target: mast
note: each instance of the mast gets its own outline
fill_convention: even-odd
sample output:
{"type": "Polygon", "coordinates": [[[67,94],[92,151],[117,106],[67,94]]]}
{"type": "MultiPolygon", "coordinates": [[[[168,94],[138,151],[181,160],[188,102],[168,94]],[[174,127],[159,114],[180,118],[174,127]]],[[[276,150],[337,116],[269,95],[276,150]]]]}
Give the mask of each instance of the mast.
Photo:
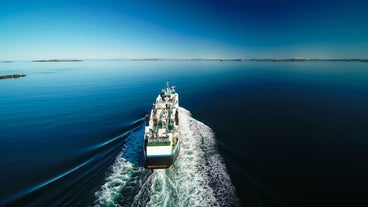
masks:
{"type": "Polygon", "coordinates": [[[166,81],[166,88],[168,89],[170,86],[170,82],[168,81],[166,81]]]}

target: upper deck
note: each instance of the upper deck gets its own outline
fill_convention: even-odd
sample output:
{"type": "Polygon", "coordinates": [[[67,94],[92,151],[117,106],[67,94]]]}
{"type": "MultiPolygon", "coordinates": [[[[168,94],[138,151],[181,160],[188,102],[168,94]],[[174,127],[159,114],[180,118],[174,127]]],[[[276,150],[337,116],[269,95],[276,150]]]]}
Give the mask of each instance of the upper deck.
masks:
{"type": "Polygon", "coordinates": [[[162,153],[166,154],[172,151],[175,147],[178,141],[178,125],[179,121],[178,119],[179,97],[178,93],[175,91],[175,87],[168,84],[166,86],[157,97],[155,103],[153,103],[151,113],[147,118],[148,120],[145,130],[145,137],[147,149],[147,154],[152,154],[162,153]],[[169,149],[164,149],[166,145],[169,149]]]}

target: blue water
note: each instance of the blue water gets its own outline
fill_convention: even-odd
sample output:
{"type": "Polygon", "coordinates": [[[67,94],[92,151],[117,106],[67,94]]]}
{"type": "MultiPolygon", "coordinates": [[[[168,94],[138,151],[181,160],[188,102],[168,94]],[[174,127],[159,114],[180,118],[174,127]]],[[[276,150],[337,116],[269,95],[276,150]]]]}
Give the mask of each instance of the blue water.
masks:
{"type": "Polygon", "coordinates": [[[68,63],[48,63],[22,62],[0,63],[0,75],[19,73],[28,75],[24,78],[0,80],[0,205],[55,206],[111,206],[115,204],[123,206],[215,206],[306,206],[365,203],[368,170],[366,166],[368,155],[368,64],[359,62],[252,62],[180,61],[84,61],[68,63]],[[143,168],[142,141],[144,122],[143,117],[167,80],[178,87],[183,123],[183,148],[174,166],[167,170],[148,170],[143,168]]]}

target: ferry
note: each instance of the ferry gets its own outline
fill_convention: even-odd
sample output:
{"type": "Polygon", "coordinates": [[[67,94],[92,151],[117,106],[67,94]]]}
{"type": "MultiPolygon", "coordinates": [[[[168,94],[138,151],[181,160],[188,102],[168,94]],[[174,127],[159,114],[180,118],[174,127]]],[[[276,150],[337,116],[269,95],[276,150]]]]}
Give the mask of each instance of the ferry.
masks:
{"type": "Polygon", "coordinates": [[[172,86],[167,82],[165,87],[157,97],[155,102],[152,105],[151,113],[145,115],[146,121],[144,140],[145,164],[146,168],[155,169],[169,168],[175,161],[179,153],[180,149],[179,124],[179,95],[175,90],[175,86],[172,86]]]}

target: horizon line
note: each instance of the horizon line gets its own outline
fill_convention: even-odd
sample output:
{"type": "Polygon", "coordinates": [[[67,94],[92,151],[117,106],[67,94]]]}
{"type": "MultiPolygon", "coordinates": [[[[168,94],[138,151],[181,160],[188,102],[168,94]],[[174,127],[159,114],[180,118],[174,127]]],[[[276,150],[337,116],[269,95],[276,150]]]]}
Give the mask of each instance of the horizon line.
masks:
{"type": "Polygon", "coordinates": [[[151,58],[145,58],[62,58],[40,59],[14,60],[0,60],[0,62],[4,63],[17,62],[70,62],[89,61],[93,61],[97,60],[102,61],[114,60],[137,61],[150,61],[171,60],[197,60],[220,61],[359,61],[368,62],[368,58],[319,58],[299,57],[277,58],[248,58],[226,57],[209,57],[205,58],[201,57],[179,58],[175,58],[149,57],[151,58]]]}
{"type": "Polygon", "coordinates": [[[216,60],[241,61],[258,60],[269,61],[276,60],[283,61],[281,60],[297,61],[301,61],[306,60],[304,61],[323,60],[339,60],[362,61],[360,60],[368,61],[368,58],[321,58],[299,57],[288,57],[282,58],[278,57],[278,58],[274,57],[252,58],[227,57],[188,57],[184,58],[178,57],[179,58],[151,57],[143,57],[141,58],[52,58],[40,59],[6,60],[0,60],[1,63],[8,62],[50,62],[77,61],[100,60],[120,60],[143,61],[148,61],[171,60],[216,60]]]}

